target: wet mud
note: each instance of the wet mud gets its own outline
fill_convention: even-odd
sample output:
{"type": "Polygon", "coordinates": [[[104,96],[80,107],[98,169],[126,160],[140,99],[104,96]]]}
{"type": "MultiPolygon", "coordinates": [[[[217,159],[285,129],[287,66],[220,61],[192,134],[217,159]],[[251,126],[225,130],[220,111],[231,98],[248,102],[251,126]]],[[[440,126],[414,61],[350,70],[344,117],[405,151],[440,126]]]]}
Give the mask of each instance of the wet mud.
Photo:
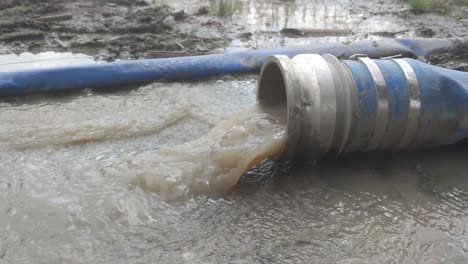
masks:
{"type": "Polygon", "coordinates": [[[395,0],[389,1],[338,0],[331,2],[318,0],[308,1],[260,1],[246,0],[208,1],[180,0],[176,1],[154,0],[96,0],[65,1],[51,0],[42,1],[16,0],[7,0],[0,4],[0,53],[11,53],[55,51],[59,52],[66,51],[91,55],[97,59],[106,60],[168,57],[194,55],[248,48],[256,48],[307,44],[321,42],[349,42],[360,39],[373,39],[385,37],[467,37],[468,7],[451,3],[440,8],[418,13],[411,9],[407,2],[395,0]]]}
{"type": "MultiPolygon", "coordinates": [[[[214,80],[185,83],[156,83],[133,89],[120,89],[112,93],[88,90],[73,94],[36,95],[0,101],[0,263],[341,263],[468,263],[468,202],[467,144],[413,152],[355,155],[306,163],[283,163],[265,160],[242,176],[234,187],[221,196],[202,192],[179,204],[167,203],[164,193],[145,188],[146,182],[131,182],[135,179],[166,179],[144,159],[164,151],[180,151],[180,147],[201,138],[226,118],[255,104],[255,76],[224,76],[214,80]],[[124,170],[141,167],[149,170],[131,174],[124,170]]],[[[254,48],[327,42],[333,43],[387,37],[467,37],[466,6],[452,6],[448,9],[414,13],[404,0],[377,1],[351,0],[324,1],[182,0],[178,1],[100,0],[61,1],[6,0],[0,2],[0,53],[56,51],[81,52],[102,60],[178,56],[254,48]]],[[[456,57],[441,54],[428,58],[430,63],[466,70],[466,54],[462,48],[456,57]]],[[[191,156],[196,162],[205,162],[204,156],[191,156]]],[[[166,166],[169,172],[178,166],[166,166]]]]}
{"type": "Polygon", "coordinates": [[[101,60],[130,59],[158,57],[167,57],[165,52],[170,51],[191,54],[202,54],[226,45],[227,39],[221,36],[215,37],[200,37],[194,34],[182,32],[166,21],[172,19],[184,19],[167,6],[152,6],[143,1],[120,0],[112,1],[62,1],[48,0],[46,1],[11,1],[10,5],[4,4],[0,9],[0,45],[3,53],[11,52],[15,53],[30,52],[37,53],[47,51],[67,51],[92,55],[101,60]]]}

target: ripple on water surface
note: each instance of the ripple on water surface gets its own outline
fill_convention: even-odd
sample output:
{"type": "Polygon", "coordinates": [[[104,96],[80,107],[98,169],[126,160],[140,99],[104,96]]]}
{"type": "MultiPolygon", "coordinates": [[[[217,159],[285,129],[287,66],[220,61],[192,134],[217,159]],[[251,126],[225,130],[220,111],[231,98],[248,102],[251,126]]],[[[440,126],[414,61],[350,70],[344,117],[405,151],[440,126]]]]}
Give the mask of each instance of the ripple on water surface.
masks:
{"type": "Polygon", "coordinates": [[[467,211],[468,178],[466,167],[466,146],[408,154],[352,157],[335,161],[325,161],[315,165],[294,165],[291,169],[278,163],[265,162],[245,175],[234,189],[225,196],[197,197],[179,205],[168,204],[157,194],[128,186],[128,179],[105,173],[109,160],[181,144],[199,137],[224,118],[255,103],[255,82],[252,77],[243,80],[210,82],[191,84],[154,84],[131,92],[123,91],[119,94],[96,93],[70,96],[66,98],[33,98],[28,100],[2,103],[0,114],[1,145],[0,156],[0,263],[154,263],[218,263],[222,262],[285,263],[466,263],[468,259],[467,211]],[[53,131],[64,128],[76,138],[67,143],[53,131]],[[82,128],[99,131],[92,140],[82,128]],[[142,135],[135,126],[149,132],[142,135]],[[170,122],[171,117],[178,117],[178,122],[170,122]]]}

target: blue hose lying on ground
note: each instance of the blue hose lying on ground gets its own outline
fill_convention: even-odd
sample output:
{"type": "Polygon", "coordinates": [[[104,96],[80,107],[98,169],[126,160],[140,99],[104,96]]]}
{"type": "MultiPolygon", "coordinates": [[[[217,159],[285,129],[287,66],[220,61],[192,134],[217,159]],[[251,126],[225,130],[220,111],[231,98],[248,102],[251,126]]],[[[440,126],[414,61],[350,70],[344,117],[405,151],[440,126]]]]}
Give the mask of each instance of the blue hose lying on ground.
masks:
{"type": "Polygon", "coordinates": [[[43,65],[37,68],[24,66],[19,69],[8,64],[0,64],[0,96],[13,95],[21,95],[32,93],[78,90],[88,88],[108,88],[161,80],[183,80],[227,74],[246,73],[258,73],[267,58],[272,55],[285,55],[289,57],[304,53],[331,54],[345,59],[355,54],[365,54],[372,58],[378,58],[399,55],[403,57],[417,58],[442,53],[455,54],[468,45],[468,39],[429,39],[415,38],[413,39],[384,39],[375,41],[371,40],[358,41],[350,44],[323,44],[300,47],[287,47],[240,52],[176,58],[107,62],[84,61],[83,63],[75,63],[68,65],[43,65]]]}
{"type": "Polygon", "coordinates": [[[279,55],[270,57],[263,67],[259,79],[257,90],[257,99],[263,103],[276,104],[280,102],[287,102],[287,142],[281,158],[290,159],[294,156],[301,156],[312,160],[327,154],[337,154],[349,152],[362,152],[384,150],[398,150],[432,146],[440,146],[455,143],[468,137],[468,73],[429,65],[411,58],[395,59],[371,59],[367,57],[359,57],[355,60],[340,61],[333,55],[301,54],[291,59],[285,56],[279,55]]]}

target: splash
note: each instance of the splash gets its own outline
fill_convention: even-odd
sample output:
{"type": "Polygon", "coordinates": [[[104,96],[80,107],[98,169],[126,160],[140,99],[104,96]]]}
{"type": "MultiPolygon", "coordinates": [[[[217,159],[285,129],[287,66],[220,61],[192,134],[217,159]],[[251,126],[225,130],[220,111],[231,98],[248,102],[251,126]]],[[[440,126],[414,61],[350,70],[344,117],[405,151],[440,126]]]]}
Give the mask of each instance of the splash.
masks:
{"type": "MultiPolygon", "coordinates": [[[[117,140],[114,145],[144,136],[160,136],[169,137],[168,131],[172,131],[174,138],[184,135],[182,140],[178,139],[174,142],[183,142],[199,136],[200,126],[193,127],[184,121],[192,119],[209,127],[213,123],[218,123],[206,134],[197,139],[184,144],[167,146],[157,149],[151,148],[151,139],[141,150],[119,151],[106,151],[96,159],[87,152],[84,157],[86,161],[67,165],[67,174],[76,173],[76,177],[81,177],[85,171],[96,177],[102,172],[106,179],[136,186],[150,192],[156,192],[166,201],[184,201],[197,195],[225,193],[236,184],[242,174],[266,158],[278,155],[283,148],[285,133],[285,105],[268,107],[257,104],[228,119],[221,121],[223,116],[233,112],[234,106],[224,101],[221,108],[218,101],[208,104],[211,91],[204,86],[197,90],[193,87],[185,90],[150,86],[124,96],[120,95],[84,96],[68,101],[50,103],[42,100],[28,104],[6,107],[0,115],[5,122],[0,128],[0,148],[24,151],[45,147],[55,147],[73,150],[73,146],[80,145],[94,146],[100,142],[117,140]],[[207,104],[215,107],[206,109],[207,104]]],[[[105,148],[112,147],[112,144],[106,144],[105,148]]],[[[91,155],[97,150],[92,148],[91,155]]],[[[225,94],[219,95],[225,98],[225,94]]]]}
{"type": "Polygon", "coordinates": [[[241,176],[250,169],[266,158],[280,155],[285,143],[285,106],[265,107],[258,104],[234,116],[217,124],[211,131],[196,140],[174,147],[166,147],[155,150],[151,150],[140,153],[122,160],[111,168],[115,171],[131,175],[131,185],[139,186],[145,190],[159,193],[162,198],[168,201],[177,201],[186,200],[196,195],[225,193],[236,184],[241,176]]]}

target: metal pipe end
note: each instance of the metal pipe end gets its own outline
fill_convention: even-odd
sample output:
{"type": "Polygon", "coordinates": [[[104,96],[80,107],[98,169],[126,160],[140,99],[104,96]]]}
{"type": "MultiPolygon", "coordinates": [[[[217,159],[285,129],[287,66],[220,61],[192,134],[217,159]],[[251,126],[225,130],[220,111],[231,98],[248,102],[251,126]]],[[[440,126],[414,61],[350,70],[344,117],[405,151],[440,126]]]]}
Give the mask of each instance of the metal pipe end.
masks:
{"type": "Polygon", "coordinates": [[[257,92],[257,101],[267,104],[287,103],[287,135],[285,147],[279,158],[283,160],[291,160],[294,156],[309,159],[315,159],[332,150],[341,151],[349,136],[354,104],[350,104],[350,91],[355,89],[351,74],[341,62],[331,55],[303,54],[295,56],[292,60],[283,55],[270,56],[262,68],[258,79],[257,92]]]}
{"type": "Polygon", "coordinates": [[[257,101],[267,105],[277,104],[286,102],[287,112],[286,144],[279,157],[273,157],[283,160],[291,160],[296,152],[296,146],[299,140],[300,132],[300,116],[298,115],[300,112],[300,89],[298,81],[295,75],[295,71],[293,63],[287,56],[281,55],[276,55],[274,56],[270,56],[264,64],[259,75],[257,85],[257,101]]]}

